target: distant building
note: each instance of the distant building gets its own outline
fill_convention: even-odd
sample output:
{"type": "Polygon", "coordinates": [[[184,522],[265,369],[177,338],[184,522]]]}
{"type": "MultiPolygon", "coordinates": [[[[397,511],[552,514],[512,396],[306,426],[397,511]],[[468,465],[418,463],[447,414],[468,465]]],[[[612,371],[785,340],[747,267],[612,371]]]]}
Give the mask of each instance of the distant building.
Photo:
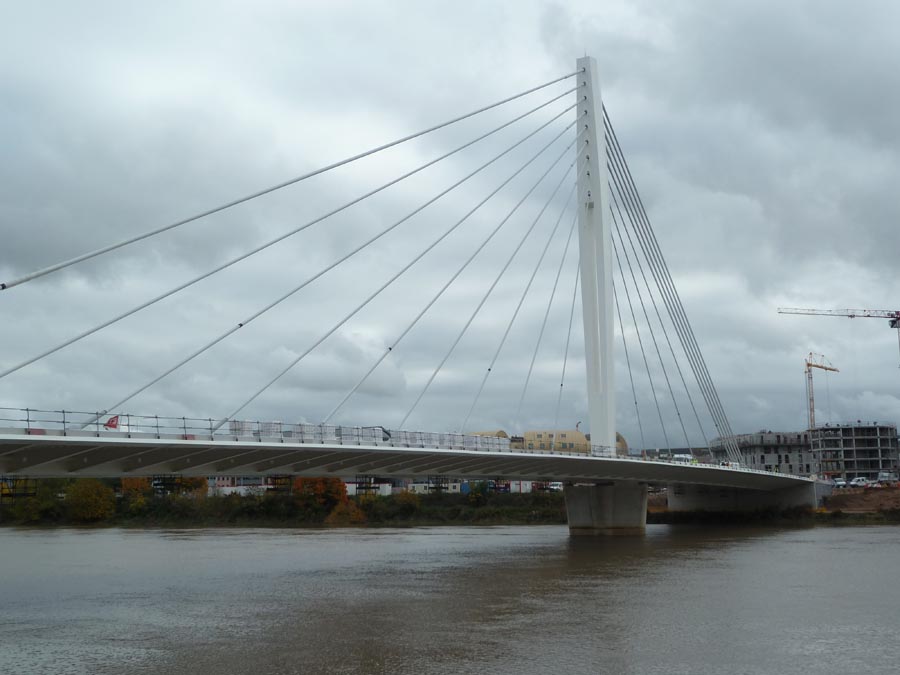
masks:
{"type": "MultiPolygon", "coordinates": [[[[810,445],[808,432],[762,430],[756,433],[736,435],[734,437],[742,456],[742,463],[749,468],[798,475],[809,475],[817,472],[816,463],[810,445]]],[[[728,461],[723,438],[715,438],[709,446],[715,461],[728,461]]]]}
{"type": "MultiPolygon", "coordinates": [[[[857,421],[846,424],[828,424],[810,431],[774,432],[765,430],[752,434],[738,435],[734,437],[741,452],[743,463],[750,468],[799,475],[821,474],[833,478],[839,477],[849,480],[858,476],[876,480],[880,471],[898,471],[898,442],[896,425],[857,421]]],[[[710,448],[716,461],[727,459],[723,439],[717,438],[712,441],[710,448]]]]}
{"type": "Polygon", "coordinates": [[[896,425],[857,421],[856,423],[840,424],[830,424],[814,429],[811,433],[811,444],[821,463],[820,472],[832,478],[839,477],[849,480],[856,477],[862,477],[877,481],[879,472],[896,472],[898,465],[898,441],[896,425]]]}
{"type": "Polygon", "coordinates": [[[523,450],[555,450],[590,454],[590,441],[583,433],[577,430],[536,430],[523,432],[523,450]]]}

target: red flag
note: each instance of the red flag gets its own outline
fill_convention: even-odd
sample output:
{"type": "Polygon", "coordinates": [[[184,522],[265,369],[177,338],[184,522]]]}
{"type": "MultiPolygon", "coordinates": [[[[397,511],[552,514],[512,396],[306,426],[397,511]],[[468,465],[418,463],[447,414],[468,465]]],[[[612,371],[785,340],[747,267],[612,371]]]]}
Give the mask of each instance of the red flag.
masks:
{"type": "Polygon", "coordinates": [[[107,421],[103,424],[104,428],[111,429],[118,429],[119,421],[119,417],[120,416],[116,415],[112,417],[107,421]]]}

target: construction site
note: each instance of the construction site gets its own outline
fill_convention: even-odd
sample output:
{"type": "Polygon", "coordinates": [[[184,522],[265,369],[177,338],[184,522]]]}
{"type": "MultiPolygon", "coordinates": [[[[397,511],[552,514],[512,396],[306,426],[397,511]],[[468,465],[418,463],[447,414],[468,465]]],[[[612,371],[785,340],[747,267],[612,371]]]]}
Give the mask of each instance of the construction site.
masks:
{"type": "MultiPolygon", "coordinates": [[[[825,505],[829,511],[870,512],[900,509],[900,484],[898,480],[898,445],[897,426],[894,422],[856,420],[820,423],[816,419],[815,371],[825,375],[841,371],[823,355],[809,352],[803,362],[803,369],[806,399],[806,428],[801,431],[763,431],[735,436],[744,463],[750,468],[804,475],[815,475],[833,480],[837,489],[825,505]]],[[[890,328],[896,330],[900,350],[900,310],[850,309],[842,310],[779,308],[778,313],[796,315],[886,319],[890,328]]],[[[714,457],[724,454],[724,442],[717,438],[712,449],[714,457]]]]}

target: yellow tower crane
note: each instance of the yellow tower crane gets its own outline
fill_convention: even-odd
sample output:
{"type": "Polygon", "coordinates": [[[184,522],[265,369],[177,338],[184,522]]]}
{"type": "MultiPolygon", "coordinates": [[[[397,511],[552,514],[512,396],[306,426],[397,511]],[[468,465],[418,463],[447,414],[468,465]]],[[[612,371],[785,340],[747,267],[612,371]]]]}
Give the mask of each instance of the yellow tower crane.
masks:
{"type": "Polygon", "coordinates": [[[838,368],[834,367],[823,355],[810,352],[805,361],[805,371],[807,380],[808,412],[808,418],[809,430],[812,431],[815,427],[815,407],[812,369],[816,368],[827,371],[839,372],[838,368]]]}

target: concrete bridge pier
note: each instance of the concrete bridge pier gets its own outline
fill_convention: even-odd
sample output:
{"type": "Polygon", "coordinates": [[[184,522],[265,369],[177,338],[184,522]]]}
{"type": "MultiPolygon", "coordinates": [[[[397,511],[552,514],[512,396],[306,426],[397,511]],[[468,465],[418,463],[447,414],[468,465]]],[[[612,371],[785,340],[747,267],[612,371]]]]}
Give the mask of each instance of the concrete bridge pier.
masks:
{"type": "Polygon", "coordinates": [[[564,488],[564,492],[569,529],[571,535],[643,535],[646,528],[647,506],[647,484],[635,481],[616,481],[606,483],[569,485],[564,488]]]}
{"type": "Polygon", "coordinates": [[[816,508],[818,503],[817,484],[813,482],[769,491],[697,485],[669,484],[667,492],[668,510],[673,511],[744,512],[776,509],[781,510],[799,507],[816,508]]]}

